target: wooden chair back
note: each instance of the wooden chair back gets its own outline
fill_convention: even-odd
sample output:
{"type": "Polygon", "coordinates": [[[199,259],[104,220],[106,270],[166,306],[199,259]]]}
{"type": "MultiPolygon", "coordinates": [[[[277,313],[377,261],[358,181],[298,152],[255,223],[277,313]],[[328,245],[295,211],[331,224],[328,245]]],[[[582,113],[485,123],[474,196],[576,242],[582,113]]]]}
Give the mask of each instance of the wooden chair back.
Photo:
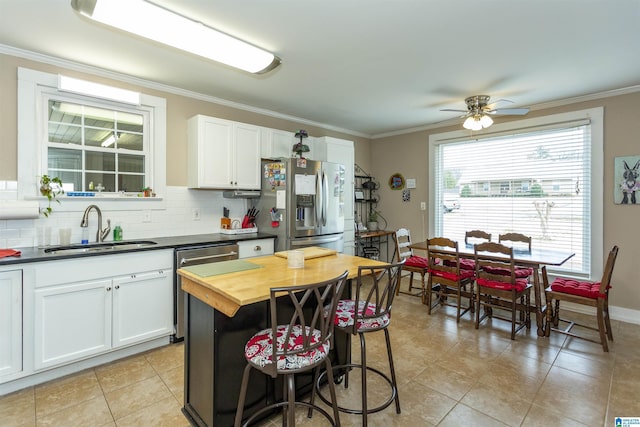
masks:
{"type": "Polygon", "coordinates": [[[396,255],[395,260],[397,262],[403,261],[413,256],[413,250],[408,246],[412,243],[409,230],[405,228],[400,228],[393,234],[393,238],[396,246],[395,251],[396,255]]]}
{"type": "Polygon", "coordinates": [[[508,284],[515,284],[515,266],[513,254],[513,248],[499,243],[489,242],[481,243],[474,246],[476,280],[487,280],[501,282],[508,284]]]}
{"type": "Polygon", "coordinates": [[[506,233],[499,235],[499,243],[510,242],[512,247],[516,250],[520,248],[526,247],[528,252],[531,252],[531,237],[520,233],[506,233]]]}
{"type": "Polygon", "coordinates": [[[610,251],[605,265],[605,269],[601,280],[600,285],[599,293],[609,296],[608,295],[611,282],[612,273],[614,268],[618,252],[618,246],[614,246],[610,251]]]}
{"type": "MultiPolygon", "coordinates": [[[[347,280],[348,271],[337,277],[329,280],[308,285],[278,287],[270,289],[270,308],[272,336],[283,342],[295,341],[300,344],[294,348],[273,345],[272,361],[310,352],[331,342],[334,329],[334,320],[338,302],[341,296],[347,280]],[[281,326],[287,326],[283,333],[279,330],[281,326]]],[[[277,363],[271,363],[259,369],[275,378],[278,374],[277,363]]],[[[300,369],[306,371],[309,367],[300,369]]],[[[289,369],[286,373],[292,373],[289,369]]]]}
{"type": "Polygon", "coordinates": [[[443,272],[445,277],[439,275],[438,278],[446,282],[457,282],[457,280],[446,280],[447,273],[458,276],[460,275],[460,259],[459,255],[458,242],[444,237],[436,237],[427,240],[428,254],[428,270],[437,276],[438,272],[443,272]]]}
{"type": "Polygon", "coordinates": [[[491,241],[491,234],[480,230],[465,231],[465,245],[470,245],[478,243],[487,242],[491,241]]]}

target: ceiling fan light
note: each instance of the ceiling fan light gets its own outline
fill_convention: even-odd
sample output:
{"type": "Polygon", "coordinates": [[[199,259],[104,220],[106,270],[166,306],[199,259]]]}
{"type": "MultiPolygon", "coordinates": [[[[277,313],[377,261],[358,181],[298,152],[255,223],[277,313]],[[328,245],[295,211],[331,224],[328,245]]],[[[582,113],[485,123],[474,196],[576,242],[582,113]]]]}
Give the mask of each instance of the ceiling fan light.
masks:
{"type": "Polygon", "coordinates": [[[467,118],[463,124],[463,128],[474,131],[481,130],[483,126],[482,125],[480,121],[480,119],[478,115],[474,115],[467,118]]]}
{"type": "Polygon", "coordinates": [[[483,128],[487,128],[493,124],[493,121],[490,116],[486,115],[482,115],[482,116],[480,119],[480,123],[482,127],[483,128]]]}
{"type": "Polygon", "coordinates": [[[282,62],[274,54],[228,35],[195,21],[143,0],[71,0],[71,7],[82,15],[99,22],[178,49],[255,74],[262,74],[275,68],[282,62]]]}

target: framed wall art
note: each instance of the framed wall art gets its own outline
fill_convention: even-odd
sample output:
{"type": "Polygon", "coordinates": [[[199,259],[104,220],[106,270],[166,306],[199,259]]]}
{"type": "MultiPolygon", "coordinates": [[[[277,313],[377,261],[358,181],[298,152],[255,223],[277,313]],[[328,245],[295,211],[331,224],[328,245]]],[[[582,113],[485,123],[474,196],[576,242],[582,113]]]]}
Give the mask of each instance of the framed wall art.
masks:
{"type": "Polygon", "coordinates": [[[399,173],[394,173],[389,179],[389,187],[393,190],[400,190],[404,188],[405,186],[405,180],[403,176],[399,173]]]}
{"type": "Polygon", "coordinates": [[[640,204],[640,155],[634,156],[616,157],[614,161],[614,204],[640,204]]]}

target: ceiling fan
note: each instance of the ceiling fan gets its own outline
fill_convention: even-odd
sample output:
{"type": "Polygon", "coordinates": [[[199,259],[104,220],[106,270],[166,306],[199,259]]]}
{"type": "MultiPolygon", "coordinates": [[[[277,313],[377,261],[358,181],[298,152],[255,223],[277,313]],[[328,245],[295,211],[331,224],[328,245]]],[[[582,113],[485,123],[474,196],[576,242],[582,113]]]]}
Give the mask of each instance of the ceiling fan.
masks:
{"type": "Polygon", "coordinates": [[[464,100],[467,105],[467,110],[449,109],[443,109],[439,111],[448,111],[465,113],[462,118],[467,117],[462,127],[472,130],[479,130],[490,126],[494,123],[489,115],[524,115],[529,112],[529,108],[495,108],[498,103],[503,102],[514,102],[506,99],[501,99],[489,104],[490,96],[486,95],[473,95],[464,100]]]}

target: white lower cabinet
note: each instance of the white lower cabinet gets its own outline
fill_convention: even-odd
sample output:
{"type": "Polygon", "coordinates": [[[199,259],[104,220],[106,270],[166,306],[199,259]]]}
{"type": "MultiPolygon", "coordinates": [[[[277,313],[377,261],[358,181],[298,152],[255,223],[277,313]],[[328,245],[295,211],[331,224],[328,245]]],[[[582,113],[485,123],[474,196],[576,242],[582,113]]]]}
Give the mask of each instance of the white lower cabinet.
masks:
{"type": "Polygon", "coordinates": [[[274,240],[276,239],[270,238],[265,239],[240,241],[238,241],[239,253],[239,259],[261,256],[272,255],[274,252],[274,240]]]}
{"type": "Polygon", "coordinates": [[[7,271],[0,271],[0,378],[22,371],[22,309],[23,305],[22,290],[22,270],[9,270],[7,271]]]}
{"type": "Polygon", "coordinates": [[[173,250],[132,253],[127,255],[99,256],[79,260],[59,261],[39,268],[37,273],[44,273],[34,292],[34,370],[39,370],[69,363],[155,338],[172,335],[173,329],[173,293],[172,258],[173,250]],[[156,269],[138,272],[142,266],[156,269]],[[117,270],[121,275],[111,276],[117,270]],[[88,280],[76,280],[84,277],[88,280]]]}
{"type": "Polygon", "coordinates": [[[159,336],[171,334],[173,330],[173,318],[166,313],[173,313],[172,296],[172,278],[169,271],[160,270],[152,272],[131,275],[113,280],[113,323],[112,340],[113,348],[131,344],[159,336]],[[153,298],[148,297],[153,294],[153,298]]]}
{"type": "Polygon", "coordinates": [[[34,366],[36,370],[69,362],[107,351],[111,348],[111,318],[112,296],[112,280],[99,280],[38,289],[35,292],[35,322],[34,326],[35,338],[34,352],[35,350],[34,366]]]}

